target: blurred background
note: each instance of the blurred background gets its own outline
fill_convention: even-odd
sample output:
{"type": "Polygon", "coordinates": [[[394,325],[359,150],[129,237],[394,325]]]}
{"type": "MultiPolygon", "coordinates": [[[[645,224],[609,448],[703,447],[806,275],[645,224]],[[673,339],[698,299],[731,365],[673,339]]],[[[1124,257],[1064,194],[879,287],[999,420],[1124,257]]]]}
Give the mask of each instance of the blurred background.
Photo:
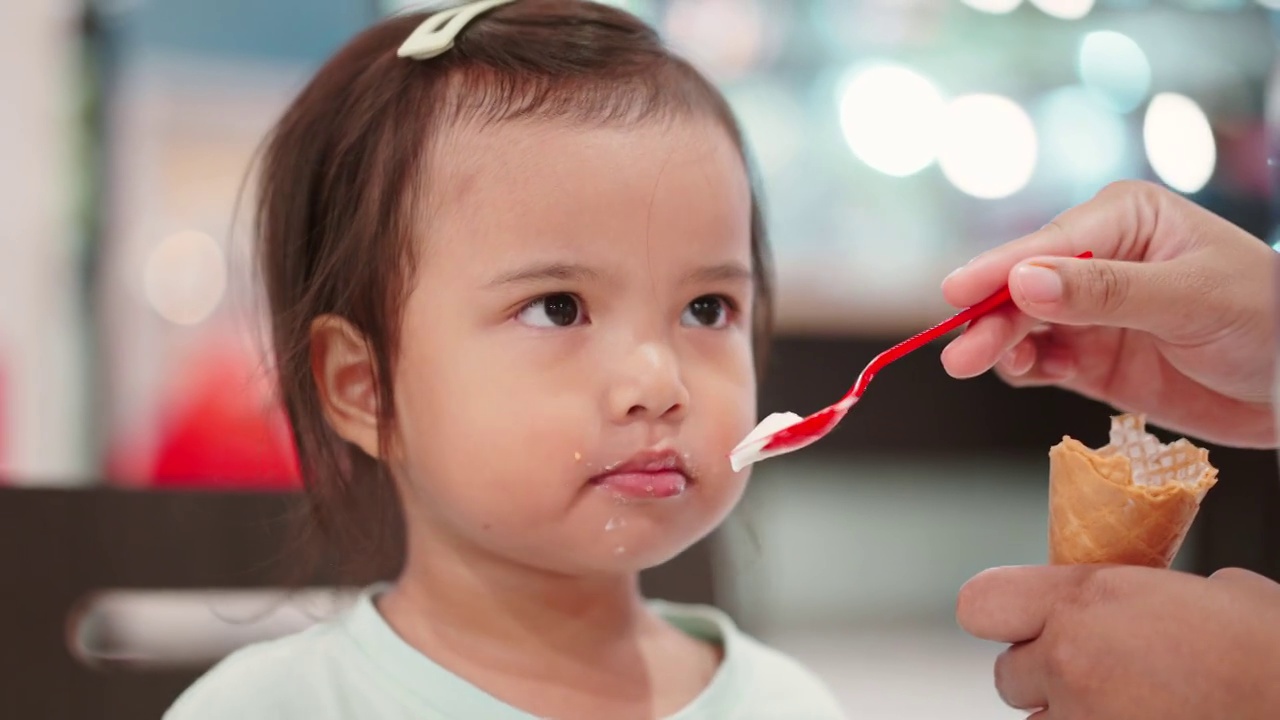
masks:
{"type": "MultiPolygon", "coordinates": [[[[270,582],[263,563],[284,562],[275,496],[297,488],[295,463],[262,364],[244,183],[263,134],[321,61],[364,25],[411,4],[383,0],[47,0],[0,4],[0,446],[0,526],[7,535],[0,568],[22,591],[5,599],[19,639],[0,659],[0,688],[28,693],[35,717],[121,717],[180,689],[197,666],[241,642],[306,624],[309,612],[254,613],[255,595],[127,595],[85,604],[93,590],[256,586],[270,582]],[[210,604],[255,618],[229,627],[210,604]]],[[[1032,230],[1115,179],[1159,181],[1272,243],[1275,220],[1275,0],[616,0],[651,24],[723,87],[745,126],[765,196],[779,279],[780,336],[763,393],[763,411],[814,411],[836,398],[875,353],[949,314],[936,287],[946,273],[979,252],[1032,230]]],[[[989,377],[959,384],[944,377],[934,348],[893,367],[833,436],[805,452],[759,466],[746,502],[727,527],[653,581],[662,593],[722,604],[749,629],[808,662],[833,684],[854,717],[1013,717],[991,690],[990,663],[1000,648],[966,640],[950,619],[955,590],[982,567],[1045,560],[1047,449],[1065,433],[1101,445],[1109,409],[1052,391],[1011,391],[989,377]]],[[[1210,495],[1178,564],[1199,573],[1234,564],[1280,579],[1280,494],[1274,454],[1212,449],[1225,481],[1210,495]]]]}

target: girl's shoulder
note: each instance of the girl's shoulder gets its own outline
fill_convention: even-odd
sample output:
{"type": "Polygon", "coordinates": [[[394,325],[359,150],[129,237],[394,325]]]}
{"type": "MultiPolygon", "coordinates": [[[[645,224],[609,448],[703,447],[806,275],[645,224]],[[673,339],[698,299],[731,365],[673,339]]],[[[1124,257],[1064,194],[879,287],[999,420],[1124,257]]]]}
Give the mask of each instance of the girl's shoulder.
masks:
{"type": "Polygon", "coordinates": [[[325,718],[314,691],[317,679],[334,673],[336,663],[345,654],[344,641],[338,629],[340,621],[336,619],[323,622],[295,634],[246,646],[228,655],[183,692],[164,716],[164,720],[201,720],[217,718],[233,718],[237,720],[257,720],[261,718],[325,718]]]}

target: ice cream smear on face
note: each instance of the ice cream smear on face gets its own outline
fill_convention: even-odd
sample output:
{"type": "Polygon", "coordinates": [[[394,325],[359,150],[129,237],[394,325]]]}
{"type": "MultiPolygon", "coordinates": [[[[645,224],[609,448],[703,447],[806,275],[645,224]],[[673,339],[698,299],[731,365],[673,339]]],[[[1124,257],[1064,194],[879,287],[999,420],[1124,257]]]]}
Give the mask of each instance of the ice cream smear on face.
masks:
{"type": "Polygon", "coordinates": [[[770,436],[782,429],[800,422],[803,418],[794,412],[772,413],[763,419],[739,444],[730,454],[730,460],[733,471],[737,472],[754,463],[789,452],[790,448],[777,449],[768,451],[764,450],[770,436]]]}

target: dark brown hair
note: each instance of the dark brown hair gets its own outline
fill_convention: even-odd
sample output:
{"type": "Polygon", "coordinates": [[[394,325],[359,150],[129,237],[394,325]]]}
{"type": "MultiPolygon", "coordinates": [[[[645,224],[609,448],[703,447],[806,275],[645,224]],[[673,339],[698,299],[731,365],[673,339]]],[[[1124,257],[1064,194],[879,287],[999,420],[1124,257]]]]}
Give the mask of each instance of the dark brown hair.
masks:
{"type": "MultiPolygon", "coordinates": [[[[404,528],[396,493],[383,464],[342,439],[328,426],[312,372],[310,330],[314,318],[329,314],[343,317],[364,335],[378,381],[378,423],[384,431],[394,422],[393,377],[402,307],[415,268],[415,206],[430,182],[448,182],[431,176],[427,164],[431,139],[453,122],[494,123],[521,117],[575,122],[628,123],[701,115],[719,122],[746,156],[742,136],[728,105],[717,90],[691,66],[668,51],[652,28],[621,10],[586,0],[520,0],[485,14],[463,30],[452,50],[425,62],[399,58],[395,50],[429,14],[409,14],[388,18],[358,35],[323,66],[288,109],[269,137],[262,162],[256,218],[278,380],[300,461],[311,527],[328,546],[324,556],[340,561],[338,576],[353,583],[387,578],[397,572],[403,557],[404,528]]],[[[758,368],[771,330],[771,290],[765,233],[756,193],[752,193],[751,239],[756,289],[754,330],[758,368]]]]}

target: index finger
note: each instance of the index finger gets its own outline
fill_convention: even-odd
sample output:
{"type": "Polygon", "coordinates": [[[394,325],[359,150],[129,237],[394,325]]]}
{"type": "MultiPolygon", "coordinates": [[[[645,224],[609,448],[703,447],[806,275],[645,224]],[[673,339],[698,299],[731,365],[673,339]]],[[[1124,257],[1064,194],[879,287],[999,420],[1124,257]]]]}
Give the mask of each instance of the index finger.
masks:
{"type": "Polygon", "coordinates": [[[1046,226],[1028,235],[983,253],[945,279],[942,286],[944,298],[955,307],[968,307],[991,295],[1007,284],[1013,267],[1026,260],[1048,256],[1071,257],[1090,250],[1097,258],[1136,260],[1141,258],[1128,256],[1140,251],[1139,235],[1154,228],[1155,209],[1161,189],[1148,183],[1128,181],[1110,185],[1091,199],[1062,213],[1046,226]]]}
{"type": "Polygon", "coordinates": [[[960,589],[957,601],[956,618],[962,629],[977,638],[1006,643],[1017,643],[1035,639],[1042,633],[1048,615],[1061,600],[1073,594],[1089,576],[1098,571],[1100,566],[1082,565],[1057,565],[1053,566],[1017,566],[994,568],[977,574],[960,589]]]}

